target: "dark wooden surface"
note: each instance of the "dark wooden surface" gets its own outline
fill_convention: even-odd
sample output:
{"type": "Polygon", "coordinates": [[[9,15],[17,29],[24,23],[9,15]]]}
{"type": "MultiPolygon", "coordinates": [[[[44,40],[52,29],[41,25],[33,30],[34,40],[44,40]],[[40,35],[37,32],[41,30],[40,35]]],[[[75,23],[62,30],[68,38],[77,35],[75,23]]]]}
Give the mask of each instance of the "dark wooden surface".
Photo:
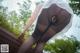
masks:
{"type": "Polygon", "coordinates": [[[18,50],[22,43],[19,41],[21,40],[19,40],[15,37],[13,37],[15,36],[3,28],[0,27],[0,44],[9,44],[9,53],[17,53],[18,50]]]}
{"type": "MultiPolygon", "coordinates": [[[[17,53],[19,49],[22,44],[23,43],[19,40],[21,39],[18,39],[14,36],[16,35],[14,35],[3,28],[0,27],[0,44],[9,44],[9,53],[17,53]]],[[[26,50],[26,53],[34,53],[35,50],[31,48],[31,50],[30,48],[27,52],[26,50]]]]}

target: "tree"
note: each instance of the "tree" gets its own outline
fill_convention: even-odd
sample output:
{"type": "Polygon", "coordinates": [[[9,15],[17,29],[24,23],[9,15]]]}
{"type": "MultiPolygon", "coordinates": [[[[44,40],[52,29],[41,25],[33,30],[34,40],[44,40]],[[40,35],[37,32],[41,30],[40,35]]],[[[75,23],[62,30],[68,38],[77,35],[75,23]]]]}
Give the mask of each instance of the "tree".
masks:
{"type": "Polygon", "coordinates": [[[44,50],[47,51],[49,51],[51,53],[76,53],[77,52],[77,48],[79,48],[80,47],[80,43],[77,39],[71,38],[67,38],[66,40],[62,39],[56,39],[54,43],[50,43],[49,45],[49,43],[45,46],[44,50]]]}
{"type": "Polygon", "coordinates": [[[20,19],[24,21],[24,25],[29,17],[30,17],[31,13],[30,6],[31,8],[31,1],[30,0],[26,0],[22,2],[24,3],[22,4],[18,3],[18,4],[20,7],[20,19]]]}
{"type": "Polygon", "coordinates": [[[79,14],[80,14],[80,0],[70,0],[70,5],[72,8],[74,12],[74,13],[79,14]]]}
{"type": "Polygon", "coordinates": [[[11,32],[15,34],[15,36],[19,36],[20,32],[21,32],[24,25],[29,16],[30,16],[31,12],[29,8],[30,8],[31,2],[28,0],[23,2],[25,3],[21,4],[20,5],[20,15],[17,14],[16,11],[7,12],[7,10],[8,8],[3,6],[2,4],[2,0],[0,0],[0,26],[4,27],[6,29],[11,32]]]}
{"type": "Polygon", "coordinates": [[[9,25],[7,21],[7,13],[6,13],[8,8],[3,6],[2,4],[3,0],[0,0],[0,26],[5,28],[8,29],[9,29],[9,25]]]}

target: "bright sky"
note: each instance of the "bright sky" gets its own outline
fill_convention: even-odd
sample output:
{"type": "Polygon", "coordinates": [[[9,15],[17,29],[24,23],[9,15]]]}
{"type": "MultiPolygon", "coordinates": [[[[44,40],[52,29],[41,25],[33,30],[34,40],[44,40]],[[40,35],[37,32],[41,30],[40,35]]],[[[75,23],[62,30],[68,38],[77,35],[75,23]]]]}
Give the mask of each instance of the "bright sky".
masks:
{"type": "MultiPolygon", "coordinates": [[[[16,4],[19,3],[23,3],[24,0],[4,0],[3,4],[4,6],[8,6],[8,11],[16,10],[17,13],[20,13],[18,11],[19,7],[20,6],[16,4]]],[[[30,9],[34,10],[35,8],[35,2],[39,1],[41,0],[31,0],[32,2],[32,8],[30,9]]]]}
{"type": "Polygon", "coordinates": [[[21,0],[4,0],[3,5],[8,7],[8,9],[9,11],[16,10],[20,7],[19,6],[18,7],[17,2],[21,2],[21,0]]]}

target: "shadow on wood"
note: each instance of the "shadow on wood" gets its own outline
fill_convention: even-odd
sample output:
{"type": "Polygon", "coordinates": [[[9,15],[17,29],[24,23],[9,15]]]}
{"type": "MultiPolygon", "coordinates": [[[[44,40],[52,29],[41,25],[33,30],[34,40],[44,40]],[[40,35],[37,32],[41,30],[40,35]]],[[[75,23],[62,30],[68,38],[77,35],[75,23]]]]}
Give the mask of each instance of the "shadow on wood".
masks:
{"type": "MultiPolygon", "coordinates": [[[[9,53],[17,53],[19,49],[22,44],[22,43],[19,38],[18,40],[16,37],[15,38],[13,34],[4,29],[5,28],[0,27],[0,44],[9,44],[9,53]]],[[[33,48],[29,49],[28,51],[25,52],[28,53],[34,53],[35,49],[31,49],[33,48]]]]}
{"type": "Polygon", "coordinates": [[[15,36],[3,28],[0,27],[0,44],[9,44],[9,53],[17,53],[18,50],[22,43],[20,42],[21,41],[16,38],[12,36],[15,36]]]}

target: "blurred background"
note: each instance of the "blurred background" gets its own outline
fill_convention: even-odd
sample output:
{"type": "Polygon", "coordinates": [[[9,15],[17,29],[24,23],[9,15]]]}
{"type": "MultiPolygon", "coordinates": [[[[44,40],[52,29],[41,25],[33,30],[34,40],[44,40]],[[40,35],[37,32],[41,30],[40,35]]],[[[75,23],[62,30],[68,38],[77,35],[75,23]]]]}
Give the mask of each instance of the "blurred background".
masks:
{"type": "MultiPolygon", "coordinates": [[[[1,27],[5,29],[11,33],[14,34],[17,39],[22,31],[23,33],[23,29],[31,15],[31,14],[35,9],[38,4],[46,2],[48,0],[0,0],[0,27],[1,27]]],[[[57,37],[56,37],[55,41],[54,38],[50,39],[47,43],[45,47],[43,52],[46,53],[80,53],[80,0],[64,0],[70,3],[69,4],[73,10],[74,14],[74,18],[73,19],[71,28],[63,35],[61,35],[57,37]]],[[[29,31],[26,32],[24,37],[24,41],[25,40],[31,35],[34,30],[33,27],[34,29],[34,25],[30,27],[29,31]]]]}

